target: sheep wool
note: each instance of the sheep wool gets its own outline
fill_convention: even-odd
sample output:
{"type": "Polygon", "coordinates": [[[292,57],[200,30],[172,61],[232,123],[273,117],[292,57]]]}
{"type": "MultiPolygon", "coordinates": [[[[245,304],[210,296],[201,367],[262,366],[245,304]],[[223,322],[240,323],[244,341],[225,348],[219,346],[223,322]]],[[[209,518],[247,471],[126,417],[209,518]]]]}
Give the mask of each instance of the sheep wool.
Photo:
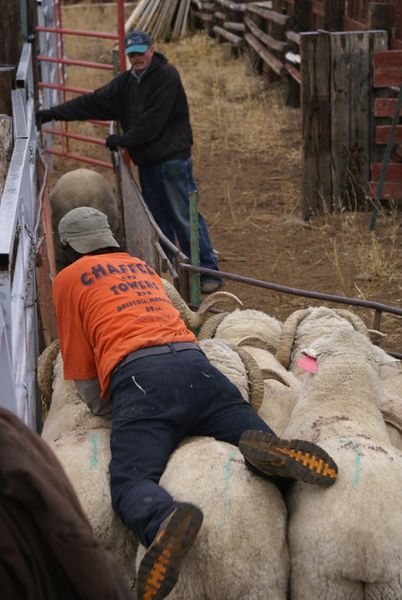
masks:
{"type": "MultiPolygon", "coordinates": [[[[190,502],[199,506],[204,512],[204,521],[195,543],[183,561],[178,582],[169,595],[169,600],[216,600],[286,600],[289,562],[286,538],[286,509],[279,490],[270,482],[255,475],[248,470],[238,449],[232,445],[204,437],[191,439],[180,446],[173,454],[161,479],[161,483],[173,496],[176,500],[190,502]]],[[[137,567],[144,554],[145,549],[140,545],[137,558],[137,567]]]]}
{"type": "Polygon", "coordinates": [[[268,315],[260,310],[250,309],[241,310],[237,309],[228,314],[218,326],[215,333],[215,337],[224,339],[236,344],[245,337],[257,336],[263,339],[268,347],[275,351],[278,345],[282,326],[281,322],[277,319],[268,315]]]}
{"type": "Polygon", "coordinates": [[[362,320],[353,313],[345,310],[334,310],[324,306],[319,306],[297,311],[288,317],[283,326],[278,348],[277,355],[281,363],[298,377],[303,379],[305,373],[296,365],[301,355],[301,351],[309,345],[313,340],[333,331],[343,329],[354,331],[358,327],[361,332],[367,331],[367,338],[369,335],[362,320]],[[285,362],[282,357],[286,357],[285,362]]]}
{"type": "Polygon", "coordinates": [[[292,411],[295,405],[301,389],[301,382],[292,373],[288,371],[282,366],[271,352],[262,348],[255,347],[247,343],[242,346],[254,359],[260,368],[264,378],[264,395],[262,404],[258,411],[259,416],[265,421],[278,436],[281,436],[287,425],[292,411]],[[272,377],[276,375],[275,379],[272,377]]]}
{"type": "Polygon", "coordinates": [[[74,489],[95,534],[112,554],[117,566],[132,588],[135,582],[134,562],[138,543],[135,537],[121,522],[114,512],[111,504],[109,471],[110,449],[109,445],[111,420],[93,415],[77,393],[73,381],[64,381],[62,356],[59,352],[54,364],[52,401],[42,432],[42,437],[50,446],[61,463],[74,489]]]}
{"type": "Polygon", "coordinates": [[[199,341],[199,345],[213,366],[222,372],[233,384],[237,386],[244,399],[249,401],[248,380],[246,369],[239,355],[226,344],[224,340],[218,340],[214,338],[207,340],[199,341]]]}
{"type": "Polygon", "coordinates": [[[110,420],[93,414],[81,399],[75,387],[74,382],[64,380],[63,367],[63,363],[60,351],[54,363],[53,374],[53,391],[50,406],[47,417],[44,423],[41,435],[43,439],[49,443],[58,439],[62,434],[73,430],[106,428],[110,428],[111,424],[110,420]]]}
{"type": "Polygon", "coordinates": [[[138,543],[133,533],[127,528],[123,524],[112,508],[110,489],[109,467],[110,457],[110,429],[103,428],[93,429],[82,429],[64,433],[50,445],[63,467],[75,491],[94,533],[104,546],[112,555],[117,567],[132,590],[135,584],[135,559],[138,543]]]}
{"type": "Polygon", "coordinates": [[[392,446],[378,405],[381,392],[379,366],[386,355],[362,334],[344,329],[315,340],[312,346],[315,352],[317,371],[306,375],[300,397],[293,411],[284,436],[306,439],[319,444],[335,459],[339,469],[337,481],[329,488],[319,488],[298,482],[292,489],[288,505],[290,515],[288,540],[291,556],[291,600],[345,600],[402,599],[402,537],[401,533],[402,509],[398,494],[402,488],[402,453],[392,446]]]}

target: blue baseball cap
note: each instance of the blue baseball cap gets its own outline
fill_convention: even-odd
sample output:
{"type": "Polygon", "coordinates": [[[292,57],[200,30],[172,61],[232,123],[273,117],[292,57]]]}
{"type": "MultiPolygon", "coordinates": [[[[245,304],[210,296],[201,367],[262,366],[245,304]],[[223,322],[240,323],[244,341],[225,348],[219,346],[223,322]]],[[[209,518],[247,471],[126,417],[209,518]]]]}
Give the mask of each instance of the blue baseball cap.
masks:
{"type": "Polygon", "coordinates": [[[151,38],[146,32],[140,31],[133,31],[126,36],[125,43],[125,54],[136,53],[145,53],[152,44],[151,38]]]}

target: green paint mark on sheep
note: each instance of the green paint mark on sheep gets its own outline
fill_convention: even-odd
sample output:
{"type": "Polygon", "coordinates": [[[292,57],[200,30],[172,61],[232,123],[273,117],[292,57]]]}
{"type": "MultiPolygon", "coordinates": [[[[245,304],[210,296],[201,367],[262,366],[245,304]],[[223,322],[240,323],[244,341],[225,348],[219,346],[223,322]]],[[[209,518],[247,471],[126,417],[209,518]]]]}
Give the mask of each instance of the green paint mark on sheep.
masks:
{"type": "Polygon", "coordinates": [[[224,512],[224,522],[225,522],[229,512],[229,494],[232,476],[233,474],[232,463],[235,458],[237,454],[236,449],[230,453],[229,457],[224,466],[225,475],[224,480],[224,492],[223,496],[224,512]]]}
{"type": "Polygon", "coordinates": [[[340,442],[347,448],[352,449],[355,453],[355,468],[352,480],[352,488],[354,488],[359,484],[361,475],[361,459],[363,455],[358,445],[354,443],[351,439],[347,438],[340,438],[340,442]]]}
{"type": "Polygon", "coordinates": [[[90,466],[91,469],[94,469],[98,467],[98,442],[96,434],[91,434],[90,438],[90,442],[92,447],[90,466]]]}
{"type": "Polygon", "coordinates": [[[354,475],[352,481],[352,486],[353,488],[357,486],[360,480],[361,470],[361,455],[360,453],[356,453],[355,460],[355,470],[354,475]]]}

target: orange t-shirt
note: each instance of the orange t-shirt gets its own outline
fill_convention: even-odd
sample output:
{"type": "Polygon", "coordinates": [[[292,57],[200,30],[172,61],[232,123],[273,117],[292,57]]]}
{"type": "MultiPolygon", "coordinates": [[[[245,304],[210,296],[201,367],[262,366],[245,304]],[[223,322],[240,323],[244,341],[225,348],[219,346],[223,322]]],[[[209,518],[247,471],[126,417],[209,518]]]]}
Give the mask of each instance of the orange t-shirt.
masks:
{"type": "Polygon", "coordinates": [[[145,262],[124,252],[85,256],[61,271],[55,278],[53,284],[53,297],[56,311],[60,346],[63,358],[65,379],[83,380],[98,377],[103,397],[107,397],[111,370],[129,353],[142,348],[182,341],[195,341],[195,335],[187,329],[178,312],[169,301],[160,278],[145,262]]]}

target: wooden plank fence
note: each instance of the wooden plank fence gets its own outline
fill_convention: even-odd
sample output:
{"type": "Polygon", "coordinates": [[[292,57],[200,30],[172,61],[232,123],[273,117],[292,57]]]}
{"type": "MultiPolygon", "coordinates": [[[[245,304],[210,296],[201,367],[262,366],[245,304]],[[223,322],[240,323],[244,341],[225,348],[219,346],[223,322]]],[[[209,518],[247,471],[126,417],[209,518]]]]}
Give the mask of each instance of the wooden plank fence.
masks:
{"type": "Polygon", "coordinates": [[[374,142],[373,113],[374,97],[372,60],[374,52],[387,49],[387,32],[369,31],[365,32],[336,33],[324,32],[301,35],[302,61],[303,146],[303,217],[307,218],[313,213],[327,209],[356,208],[365,198],[370,177],[370,166],[374,142]]]}
{"type": "MultiPolygon", "coordinates": [[[[381,163],[390,130],[390,119],[396,106],[395,89],[401,84],[402,64],[398,49],[402,54],[402,0],[269,0],[257,2],[248,0],[191,0],[197,15],[203,14],[211,34],[233,46],[238,51],[247,53],[254,67],[270,81],[285,79],[289,88],[285,104],[303,107],[304,218],[317,210],[361,206],[372,193],[379,177],[381,163]]],[[[384,197],[402,198],[402,168],[398,160],[402,162],[402,122],[397,129],[395,143],[401,147],[394,152],[384,190],[384,197]]]]}
{"type": "Polygon", "coordinates": [[[402,49],[402,0],[383,0],[379,1],[365,0],[300,0],[269,0],[257,2],[250,0],[191,0],[194,16],[199,26],[206,28],[221,41],[226,41],[239,50],[247,52],[256,68],[267,76],[270,81],[286,77],[293,92],[300,84],[300,44],[299,33],[319,30],[339,31],[387,30],[391,39],[391,48],[402,49]]]}

